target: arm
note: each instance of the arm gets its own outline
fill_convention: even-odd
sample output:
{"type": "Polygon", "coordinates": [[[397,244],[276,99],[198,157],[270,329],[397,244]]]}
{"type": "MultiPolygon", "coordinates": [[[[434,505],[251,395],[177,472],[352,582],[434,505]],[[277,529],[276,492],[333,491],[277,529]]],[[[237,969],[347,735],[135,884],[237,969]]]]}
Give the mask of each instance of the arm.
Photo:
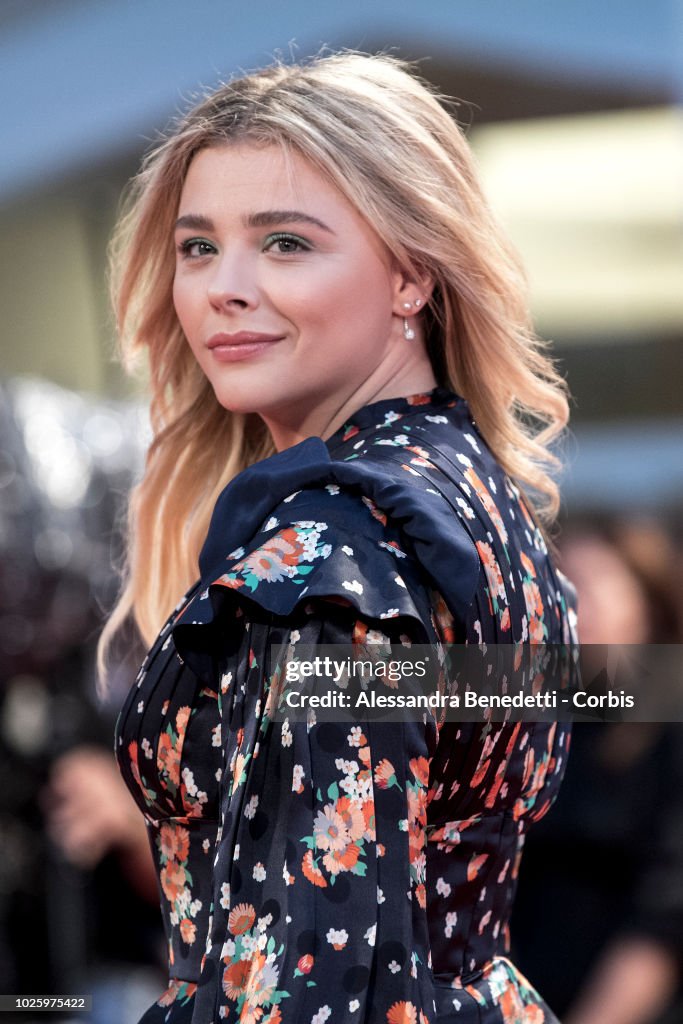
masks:
{"type": "MultiPolygon", "coordinates": [[[[345,644],[374,624],[360,621],[352,609],[320,603],[317,614],[308,614],[296,630],[287,631],[256,622],[245,630],[243,642],[221,665],[226,766],[223,782],[223,820],[214,869],[214,905],[210,947],[197,994],[200,1019],[260,1020],[260,1024],[337,1021],[385,1024],[387,1020],[433,1021],[433,995],[424,885],[426,804],[429,763],[437,740],[434,720],[393,723],[336,724],[274,721],[268,699],[272,681],[265,670],[270,645],[279,641],[345,644]]],[[[406,627],[390,621],[379,625],[397,644],[406,627]]]]}

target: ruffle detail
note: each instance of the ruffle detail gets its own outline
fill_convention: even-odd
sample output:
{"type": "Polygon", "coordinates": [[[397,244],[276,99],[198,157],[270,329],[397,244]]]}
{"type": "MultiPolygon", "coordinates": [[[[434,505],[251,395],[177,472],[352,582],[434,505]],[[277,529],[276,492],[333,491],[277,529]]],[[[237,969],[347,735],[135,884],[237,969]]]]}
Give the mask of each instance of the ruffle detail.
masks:
{"type": "Polygon", "coordinates": [[[210,674],[217,640],[215,627],[226,605],[238,599],[279,617],[291,616],[299,604],[318,598],[341,599],[366,619],[410,618],[422,628],[424,643],[432,637],[429,588],[439,591],[457,621],[464,618],[477,586],[481,562],[473,542],[441,493],[423,479],[382,464],[380,459],[333,460],[321,438],[310,438],[247,468],[229,483],[218,498],[199,560],[201,583],[179,614],[172,632],[177,651],[202,678],[210,674]]]}

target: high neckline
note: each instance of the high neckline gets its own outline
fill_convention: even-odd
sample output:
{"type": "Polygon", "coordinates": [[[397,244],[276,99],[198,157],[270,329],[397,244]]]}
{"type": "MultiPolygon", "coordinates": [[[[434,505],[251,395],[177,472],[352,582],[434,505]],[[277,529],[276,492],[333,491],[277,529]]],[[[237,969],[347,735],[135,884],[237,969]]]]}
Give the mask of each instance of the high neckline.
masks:
{"type": "Polygon", "coordinates": [[[385,427],[395,422],[399,424],[400,420],[407,415],[423,413],[431,409],[436,410],[461,399],[453,390],[440,385],[431,389],[404,396],[380,399],[362,406],[354,413],[324,442],[329,451],[333,451],[344,442],[367,428],[378,428],[385,427]]]}

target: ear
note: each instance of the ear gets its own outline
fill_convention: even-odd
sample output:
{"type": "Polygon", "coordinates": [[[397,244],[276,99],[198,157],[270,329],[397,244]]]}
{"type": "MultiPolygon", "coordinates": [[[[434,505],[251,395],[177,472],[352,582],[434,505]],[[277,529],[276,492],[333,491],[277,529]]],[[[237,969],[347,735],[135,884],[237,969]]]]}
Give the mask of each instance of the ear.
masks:
{"type": "Polygon", "coordinates": [[[392,270],[393,292],[393,312],[397,315],[403,317],[418,313],[427,306],[431,298],[435,285],[435,279],[433,275],[422,268],[410,267],[402,267],[395,262],[392,270]],[[406,308],[406,303],[410,303],[410,307],[406,308]],[[415,304],[418,299],[420,300],[417,306],[415,304]]]}

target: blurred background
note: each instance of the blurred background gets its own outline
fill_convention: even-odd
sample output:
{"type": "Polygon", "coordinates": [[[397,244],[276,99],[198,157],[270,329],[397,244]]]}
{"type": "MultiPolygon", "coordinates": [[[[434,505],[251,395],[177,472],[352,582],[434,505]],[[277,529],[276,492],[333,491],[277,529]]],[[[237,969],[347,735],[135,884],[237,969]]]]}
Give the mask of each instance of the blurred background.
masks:
{"type": "MultiPolygon", "coordinates": [[[[165,985],[164,944],[144,831],[112,767],[112,725],[142,655],[133,636],[123,645],[108,707],[94,697],[93,650],[104,611],[114,599],[125,493],[139,470],[147,438],[143,383],[126,380],[116,362],[106,285],[106,249],[123,187],[171,116],[219,78],[329,46],[390,51],[418,62],[422,74],[461,102],[458,108],[494,208],[526,261],[537,331],[548,339],[573,392],[573,430],[566,452],[562,553],[585,608],[579,628],[596,642],[681,642],[683,505],[683,8],[682,0],[517,0],[392,2],[255,2],[248,7],[221,0],[0,0],[1,255],[0,530],[0,993],[94,992],[93,1022],[134,1022],[165,985]]],[[[679,727],[579,726],[563,795],[528,843],[513,929],[514,957],[569,1024],[638,1024],[683,1021],[678,995],[683,944],[683,748],[679,727]]]]}

